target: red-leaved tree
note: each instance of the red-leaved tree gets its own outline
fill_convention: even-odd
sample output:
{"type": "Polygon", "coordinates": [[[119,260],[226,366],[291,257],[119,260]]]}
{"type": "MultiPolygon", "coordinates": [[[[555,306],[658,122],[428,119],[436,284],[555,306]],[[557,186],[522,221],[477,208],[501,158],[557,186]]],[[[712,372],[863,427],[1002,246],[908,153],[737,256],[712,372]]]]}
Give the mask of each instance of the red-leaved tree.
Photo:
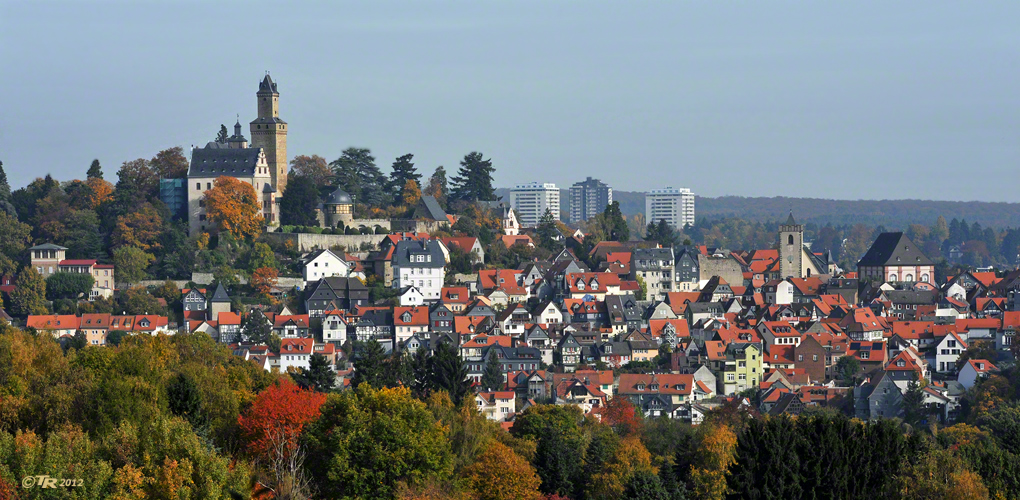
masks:
{"type": "Polygon", "coordinates": [[[628,436],[637,433],[641,430],[642,424],[641,416],[630,401],[625,397],[613,397],[605,406],[594,409],[593,412],[599,416],[602,422],[612,427],[617,434],[623,436],[628,436]]]}
{"type": "Polygon", "coordinates": [[[272,385],[260,393],[250,408],[241,415],[238,422],[243,436],[246,440],[248,452],[258,458],[269,459],[281,448],[288,450],[295,448],[303,427],[320,415],[320,408],[326,401],[326,394],[301,389],[291,381],[283,381],[272,385]]]}

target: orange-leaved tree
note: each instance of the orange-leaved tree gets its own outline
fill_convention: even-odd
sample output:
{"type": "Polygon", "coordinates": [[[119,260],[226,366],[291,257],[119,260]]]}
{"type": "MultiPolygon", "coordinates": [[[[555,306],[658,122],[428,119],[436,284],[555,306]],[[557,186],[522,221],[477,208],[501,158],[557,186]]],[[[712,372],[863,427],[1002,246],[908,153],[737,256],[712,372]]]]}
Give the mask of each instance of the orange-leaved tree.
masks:
{"type": "Polygon", "coordinates": [[[232,177],[220,176],[215,180],[213,188],[206,192],[204,197],[208,219],[213,221],[219,231],[228,231],[239,238],[248,238],[257,236],[261,232],[264,221],[261,212],[261,205],[257,194],[251,185],[232,177]]]}
{"type": "Polygon", "coordinates": [[[85,182],[91,189],[90,203],[92,208],[94,209],[104,202],[112,198],[112,195],[114,188],[112,184],[100,178],[90,178],[85,182]]]}
{"type": "Polygon", "coordinates": [[[253,271],[250,281],[251,286],[263,296],[269,296],[272,288],[277,284],[278,278],[278,273],[277,269],[268,267],[260,267],[253,271]]]}
{"type": "Polygon", "coordinates": [[[475,498],[483,500],[537,499],[540,494],[538,490],[541,481],[531,464],[509,447],[493,439],[485,451],[481,453],[477,460],[463,471],[475,492],[475,498]]]}
{"type": "Polygon", "coordinates": [[[292,382],[284,380],[271,385],[257,396],[251,407],[239,417],[238,422],[241,432],[247,443],[247,450],[257,457],[271,460],[276,457],[269,456],[279,449],[290,450],[296,448],[298,439],[304,426],[320,416],[320,408],[326,401],[326,394],[302,389],[292,382]]]}
{"type": "Polygon", "coordinates": [[[163,221],[158,212],[150,203],[145,203],[136,209],[117,218],[116,226],[111,238],[115,247],[126,245],[135,246],[145,251],[160,247],[159,239],[163,229],[163,221]]]}

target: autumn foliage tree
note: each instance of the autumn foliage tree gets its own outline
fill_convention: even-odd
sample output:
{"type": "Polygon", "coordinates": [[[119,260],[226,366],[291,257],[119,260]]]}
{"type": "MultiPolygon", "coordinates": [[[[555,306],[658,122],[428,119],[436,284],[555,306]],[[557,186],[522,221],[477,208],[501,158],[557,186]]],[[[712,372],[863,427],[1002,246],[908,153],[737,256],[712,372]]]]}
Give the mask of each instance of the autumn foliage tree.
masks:
{"type": "Polygon", "coordinates": [[[706,429],[699,452],[699,465],[691,469],[692,492],[695,498],[707,500],[722,500],[728,492],[727,481],[727,472],[729,468],[735,461],[736,435],[728,425],[716,422],[706,429]]]}
{"type": "Polygon", "coordinates": [[[288,381],[282,381],[268,387],[257,396],[251,407],[239,417],[238,422],[242,435],[247,443],[246,448],[253,456],[265,458],[276,449],[279,441],[295,445],[305,425],[317,418],[321,407],[326,402],[326,394],[305,390],[288,381]]]}
{"type": "Polygon", "coordinates": [[[136,209],[117,218],[117,223],[111,238],[114,246],[135,246],[145,251],[154,250],[160,246],[159,240],[163,229],[163,221],[158,212],[150,203],[145,203],[136,209]]]}
{"type": "Polygon", "coordinates": [[[593,410],[594,414],[598,415],[602,422],[612,427],[616,433],[622,436],[629,436],[640,432],[642,427],[642,422],[641,417],[631,402],[626,398],[612,398],[605,406],[599,407],[593,410]]]}
{"type": "Polygon", "coordinates": [[[476,461],[465,469],[464,474],[475,492],[474,498],[481,500],[525,500],[538,498],[541,481],[530,463],[507,446],[497,441],[491,441],[487,449],[478,457],[476,461]]]}
{"type": "Polygon", "coordinates": [[[251,185],[232,177],[221,176],[215,180],[213,189],[207,190],[204,197],[208,219],[213,221],[219,231],[228,231],[240,238],[251,238],[256,236],[261,232],[264,221],[258,196],[251,185]]]}
{"type": "Polygon", "coordinates": [[[415,207],[421,199],[422,194],[417,182],[412,179],[408,179],[403,187],[402,194],[402,198],[405,205],[409,207],[415,207]]]}
{"type": "Polygon", "coordinates": [[[263,296],[269,296],[272,289],[277,283],[278,277],[278,272],[276,269],[267,267],[262,267],[253,271],[250,281],[251,286],[263,296]]]}

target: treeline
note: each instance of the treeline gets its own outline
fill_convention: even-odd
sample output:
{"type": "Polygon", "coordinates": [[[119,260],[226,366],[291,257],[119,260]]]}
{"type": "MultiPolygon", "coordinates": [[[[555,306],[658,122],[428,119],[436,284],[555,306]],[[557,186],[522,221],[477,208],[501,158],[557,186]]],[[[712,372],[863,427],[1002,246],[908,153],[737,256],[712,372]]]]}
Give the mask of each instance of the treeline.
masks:
{"type": "Polygon", "coordinates": [[[792,210],[798,221],[805,223],[844,225],[864,224],[870,226],[906,227],[912,224],[929,224],[940,216],[978,221],[987,226],[1000,228],[1020,226],[1020,203],[984,202],[977,201],[969,202],[922,200],[844,200],[780,197],[747,197],[726,196],[716,198],[696,197],[696,212],[698,217],[719,218],[735,217],[756,221],[785,220],[786,215],[792,210]]]}
{"type": "MultiPolygon", "coordinates": [[[[450,347],[433,356],[385,356],[373,343],[354,346],[350,353],[358,370],[353,389],[335,392],[328,366],[313,360],[311,369],[273,375],[202,334],[126,336],[116,345],[61,348],[49,335],[38,336],[5,326],[0,332],[0,498],[46,498],[47,490],[19,488],[22,478],[33,474],[85,481],[73,498],[153,499],[250,498],[271,494],[279,498],[519,499],[631,499],[680,500],[849,498],[938,499],[1017,498],[1020,494],[1020,377],[1012,368],[982,381],[965,395],[961,423],[948,427],[912,427],[896,419],[864,423],[825,408],[809,408],[798,417],[766,417],[735,401],[709,412],[698,427],[667,418],[646,419],[622,396],[587,417],[575,406],[535,405],[519,413],[509,433],[478,413],[474,397],[464,381],[464,364],[450,347]]],[[[484,386],[498,383],[498,365],[483,378],[484,386]]]]}

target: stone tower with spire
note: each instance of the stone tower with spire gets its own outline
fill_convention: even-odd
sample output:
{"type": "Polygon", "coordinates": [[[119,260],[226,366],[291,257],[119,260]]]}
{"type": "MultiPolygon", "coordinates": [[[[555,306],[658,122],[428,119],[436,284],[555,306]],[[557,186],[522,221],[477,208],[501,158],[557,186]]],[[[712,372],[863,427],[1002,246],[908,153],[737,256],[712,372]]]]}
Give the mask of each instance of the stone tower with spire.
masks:
{"type": "Polygon", "coordinates": [[[260,84],[257,94],[258,113],[257,117],[250,125],[252,147],[263,149],[269,166],[273,186],[278,194],[282,194],[286,187],[288,162],[286,153],[287,131],[287,123],[279,118],[279,110],[278,103],[279,95],[277,85],[267,73],[260,84]]]}
{"type": "Polygon", "coordinates": [[[803,225],[797,224],[791,212],[785,224],[780,225],[779,230],[780,279],[784,279],[788,277],[803,278],[803,271],[804,267],[802,262],[804,253],[803,234],[803,225]]]}

